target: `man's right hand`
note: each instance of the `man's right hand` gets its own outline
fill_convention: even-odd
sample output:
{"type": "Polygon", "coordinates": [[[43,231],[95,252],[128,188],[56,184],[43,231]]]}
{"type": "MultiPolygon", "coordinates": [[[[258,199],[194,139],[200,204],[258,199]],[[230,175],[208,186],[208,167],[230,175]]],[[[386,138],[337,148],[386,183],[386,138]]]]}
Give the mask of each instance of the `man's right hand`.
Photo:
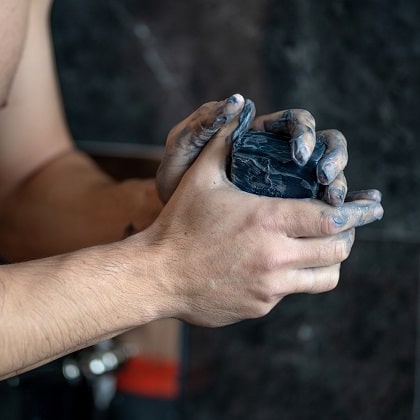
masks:
{"type": "MultiPolygon", "coordinates": [[[[160,317],[176,317],[194,324],[215,327],[265,315],[286,295],[294,293],[321,293],[335,288],[339,279],[340,263],[348,257],[354,241],[355,228],[382,219],[383,211],[378,190],[369,190],[352,193],[349,201],[336,208],[322,201],[309,199],[281,199],[258,196],[238,190],[227,178],[225,164],[229,149],[229,126],[213,137],[183,177],[168,203],[152,226],[144,232],[151,250],[149,254],[154,268],[153,278],[161,305],[160,317]]],[[[236,127],[234,119],[230,124],[230,133],[236,127]]],[[[136,235],[126,240],[135,241],[136,235]]]]}

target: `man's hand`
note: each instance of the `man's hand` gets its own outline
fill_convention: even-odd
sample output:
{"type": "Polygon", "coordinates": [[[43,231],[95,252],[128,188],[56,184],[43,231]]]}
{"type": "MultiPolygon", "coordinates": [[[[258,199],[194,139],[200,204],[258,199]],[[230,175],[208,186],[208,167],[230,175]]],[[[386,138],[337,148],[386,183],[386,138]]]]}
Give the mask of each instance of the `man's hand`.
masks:
{"type": "MultiPolygon", "coordinates": [[[[159,316],[180,318],[195,324],[207,326],[218,326],[265,315],[285,296],[292,293],[318,293],[333,289],[338,284],[340,263],[348,257],[353,244],[355,228],[380,219],[383,214],[379,192],[374,189],[350,194],[351,200],[338,208],[318,200],[281,199],[257,196],[235,189],[226,176],[226,158],[229,152],[229,146],[226,135],[230,135],[237,123],[227,124],[225,134],[218,133],[210,141],[183,177],[171,198],[153,225],[145,232],[152,250],[156,251],[160,271],[156,281],[162,311],[159,316]]],[[[153,266],[156,256],[148,252],[153,266]]],[[[136,241],[134,236],[128,241],[136,241]]]]}
{"type": "Polygon", "coordinates": [[[217,102],[211,102],[204,104],[193,113],[174,127],[170,132],[167,139],[165,153],[160,166],[158,170],[156,179],[159,195],[163,203],[167,202],[179,183],[182,177],[200,153],[203,148],[213,136],[225,127],[236,117],[241,113],[245,102],[244,98],[240,94],[235,94],[223,101],[217,102]]]}
{"type": "Polygon", "coordinates": [[[326,151],[319,163],[317,169],[318,182],[325,186],[324,199],[327,203],[336,206],[342,205],[345,199],[347,191],[347,183],[343,171],[347,164],[348,159],[347,146],[346,140],[342,133],[337,130],[333,130],[315,131],[315,119],[308,111],[299,109],[291,109],[267,115],[259,116],[254,120],[251,128],[254,130],[266,131],[279,134],[290,137],[292,156],[295,162],[300,165],[305,165],[312,153],[317,140],[326,143],[326,151]]]}
{"type": "Polygon", "coordinates": [[[238,133],[250,129],[276,133],[289,137],[293,159],[300,165],[305,165],[313,151],[316,140],[324,142],[327,146],[325,154],[319,163],[317,173],[319,183],[325,186],[324,199],[327,203],[336,206],[343,205],[347,192],[347,184],[343,171],[347,164],[348,157],[346,140],[342,133],[337,130],[331,130],[315,131],[315,119],[308,111],[299,109],[292,109],[255,117],[255,107],[251,100],[245,101],[241,94],[236,94],[223,101],[206,103],[170,131],[167,140],[165,154],[157,174],[157,186],[161,200],[166,204],[182,177],[211,138],[227,127],[230,122],[240,116],[245,118],[239,123],[238,133]]]}

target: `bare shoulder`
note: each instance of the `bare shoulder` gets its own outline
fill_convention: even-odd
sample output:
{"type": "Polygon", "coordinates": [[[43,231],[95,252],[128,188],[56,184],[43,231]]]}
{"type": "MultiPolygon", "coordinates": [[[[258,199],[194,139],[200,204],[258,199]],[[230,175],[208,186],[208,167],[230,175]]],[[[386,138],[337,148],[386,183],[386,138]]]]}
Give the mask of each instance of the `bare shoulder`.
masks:
{"type": "Polygon", "coordinates": [[[48,19],[50,8],[55,0],[0,0],[0,110],[6,105],[9,92],[22,52],[28,28],[29,20],[29,14],[35,14],[39,20],[43,20],[48,19]]]}
{"type": "Polygon", "coordinates": [[[30,1],[30,7],[32,8],[36,8],[41,12],[39,13],[48,14],[49,11],[54,2],[54,0],[34,0],[30,1]]]}
{"type": "Polygon", "coordinates": [[[29,0],[0,0],[0,107],[4,106],[7,100],[7,96],[20,58],[24,42],[27,26],[29,7],[29,0]]]}

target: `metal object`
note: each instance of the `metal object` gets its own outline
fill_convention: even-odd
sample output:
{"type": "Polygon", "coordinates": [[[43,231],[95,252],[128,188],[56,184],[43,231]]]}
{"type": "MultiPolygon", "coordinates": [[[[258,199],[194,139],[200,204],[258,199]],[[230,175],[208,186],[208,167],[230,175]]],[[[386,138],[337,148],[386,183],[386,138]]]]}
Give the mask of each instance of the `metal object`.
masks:
{"type": "Polygon", "coordinates": [[[91,347],[80,351],[64,358],[63,357],[62,370],[63,376],[69,381],[76,381],[83,377],[89,380],[93,380],[98,377],[114,371],[125,361],[128,356],[126,349],[120,346],[116,346],[112,340],[107,340],[91,347]]]}

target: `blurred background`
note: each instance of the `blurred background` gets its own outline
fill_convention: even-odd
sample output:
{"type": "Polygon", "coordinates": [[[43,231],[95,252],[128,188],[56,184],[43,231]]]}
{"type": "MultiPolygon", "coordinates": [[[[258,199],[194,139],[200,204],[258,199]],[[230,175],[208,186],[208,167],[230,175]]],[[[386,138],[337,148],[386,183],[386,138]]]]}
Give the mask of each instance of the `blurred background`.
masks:
{"type": "Polygon", "coordinates": [[[163,147],[169,129],[204,102],[224,99],[237,91],[254,100],[259,114],[290,108],[306,108],[315,116],[318,129],[337,128],[344,133],[348,141],[350,161],[346,172],[350,189],[379,188],[383,193],[385,216],[382,222],[360,229],[351,257],[343,264],[341,281],[337,289],[327,294],[315,296],[289,296],[266,318],[219,329],[189,328],[185,389],[180,404],[181,419],[256,419],[420,419],[420,380],[416,387],[416,332],[420,267],[420,143],[418,137],[420,130],[420,2],[387,0],[258,0],[57,0],[53,9],[52,22],[58,69],[69,125],[81,148],[93,140],[105,149],[116,142],[122,148],[144,146],[163,147]]]}

